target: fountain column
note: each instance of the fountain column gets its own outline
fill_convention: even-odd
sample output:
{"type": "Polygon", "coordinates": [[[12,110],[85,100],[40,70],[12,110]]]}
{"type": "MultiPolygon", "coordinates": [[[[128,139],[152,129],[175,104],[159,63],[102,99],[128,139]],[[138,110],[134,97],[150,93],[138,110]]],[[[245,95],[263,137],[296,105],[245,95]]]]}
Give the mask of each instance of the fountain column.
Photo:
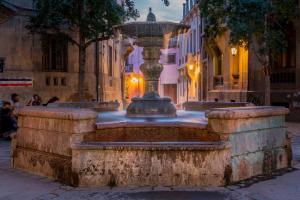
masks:
{"type": "Polygon", "coordinates": [[[160,54],[160,47],[144,47],[143,55],[144,61],[144,62],[140,67],[145,79],[145,93],[144,98],[157,98],[159,97],[158,92],[158,84],[161,72],[163,71],[163,65],[159,64],[160,54]]]}

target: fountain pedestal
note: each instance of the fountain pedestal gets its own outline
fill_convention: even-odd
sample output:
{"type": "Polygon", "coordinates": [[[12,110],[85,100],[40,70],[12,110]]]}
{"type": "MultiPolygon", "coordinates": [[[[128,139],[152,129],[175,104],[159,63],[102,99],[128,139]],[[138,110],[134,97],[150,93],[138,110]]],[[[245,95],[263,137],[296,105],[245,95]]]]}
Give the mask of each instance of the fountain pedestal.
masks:
{"type": "Polygon", "coordinates": [[[161,72],[163,71],[163,65],[159,64],[160,54],[160,49],[163,43],[161,37],[151,38],[151,39],[156,42],[152,42],[150,46],[149,40],[144,38],[138,39],[138,45],[144,47],[143,54],[144,63],[142,64],[140,68],[144,75],[145,81],[145,93],[142,98],[138,97],[132,99],[132,103],[128,106],[127,111],[127,117],[144,117],[148,118],[165,117],[176,117],[176,109],[170,98],[161,98],[158,93],[158,84],[161,72]]]}

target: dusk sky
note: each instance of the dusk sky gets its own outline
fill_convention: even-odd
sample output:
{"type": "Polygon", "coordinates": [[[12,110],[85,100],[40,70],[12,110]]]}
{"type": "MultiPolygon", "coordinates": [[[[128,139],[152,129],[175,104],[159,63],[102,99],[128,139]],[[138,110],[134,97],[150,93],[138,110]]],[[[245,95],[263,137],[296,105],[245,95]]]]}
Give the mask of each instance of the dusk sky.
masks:
{"type": "Polygon", "coordinates": [[[149,7],[153,7],[152,8],[153,11],[156,16],[157,20],[162,21],[174,21],[178,22],[181,21],[182,17],[182,5],[185,0],[170,0],[170,4],[167,8],[161,0],[135,0],[136,7],[140,12],[141,17],[137,20],[140,21],[145,21],[148,13],[149,7]]]}

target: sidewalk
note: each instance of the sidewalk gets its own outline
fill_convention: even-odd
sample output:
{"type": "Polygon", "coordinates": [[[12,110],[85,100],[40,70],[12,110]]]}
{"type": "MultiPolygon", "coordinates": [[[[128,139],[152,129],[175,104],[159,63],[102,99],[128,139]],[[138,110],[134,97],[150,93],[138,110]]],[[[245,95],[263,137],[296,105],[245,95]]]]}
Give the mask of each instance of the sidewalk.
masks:
{"type": "MultiPolygon", "coordinates": [[[[140,188],[136,189],[132,188],[75,188],[58,183],[46,178],[30,174],[19,170],[10,169],[10,143],[7,141],[0,141],[0,200],[28,200],[32,199],[39,200],[46,200],[50,199],[59,200],[67,199],[104,200],[165,200],[169,199],[174,200],[300,200],[300,170],[296,170],[282,175],[270,180],[259,182],[248,187],[244,187],[240,185],[223,188],[211,188],[207,189],[195,188],[172,188],[168,187],[164,188],[140,188]]],[[[293,135],[293,147],[295,163],[295,167],[300,169],[300,124],[287,123],[288,129],[293,135]]]]}

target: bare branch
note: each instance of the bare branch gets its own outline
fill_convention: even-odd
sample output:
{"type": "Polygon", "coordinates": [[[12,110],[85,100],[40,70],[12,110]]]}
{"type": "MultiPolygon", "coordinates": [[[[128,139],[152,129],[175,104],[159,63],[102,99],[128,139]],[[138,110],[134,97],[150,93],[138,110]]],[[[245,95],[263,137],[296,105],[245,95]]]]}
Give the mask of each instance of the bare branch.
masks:
{"type": "Polygon", "coordinates": [[[86,48],[93,43],[96,42],[107,40],[111,38],[112,37],[106,36],[102,37],[100,37],[92,39],[85,43],[85,48],[86,48]]]}

